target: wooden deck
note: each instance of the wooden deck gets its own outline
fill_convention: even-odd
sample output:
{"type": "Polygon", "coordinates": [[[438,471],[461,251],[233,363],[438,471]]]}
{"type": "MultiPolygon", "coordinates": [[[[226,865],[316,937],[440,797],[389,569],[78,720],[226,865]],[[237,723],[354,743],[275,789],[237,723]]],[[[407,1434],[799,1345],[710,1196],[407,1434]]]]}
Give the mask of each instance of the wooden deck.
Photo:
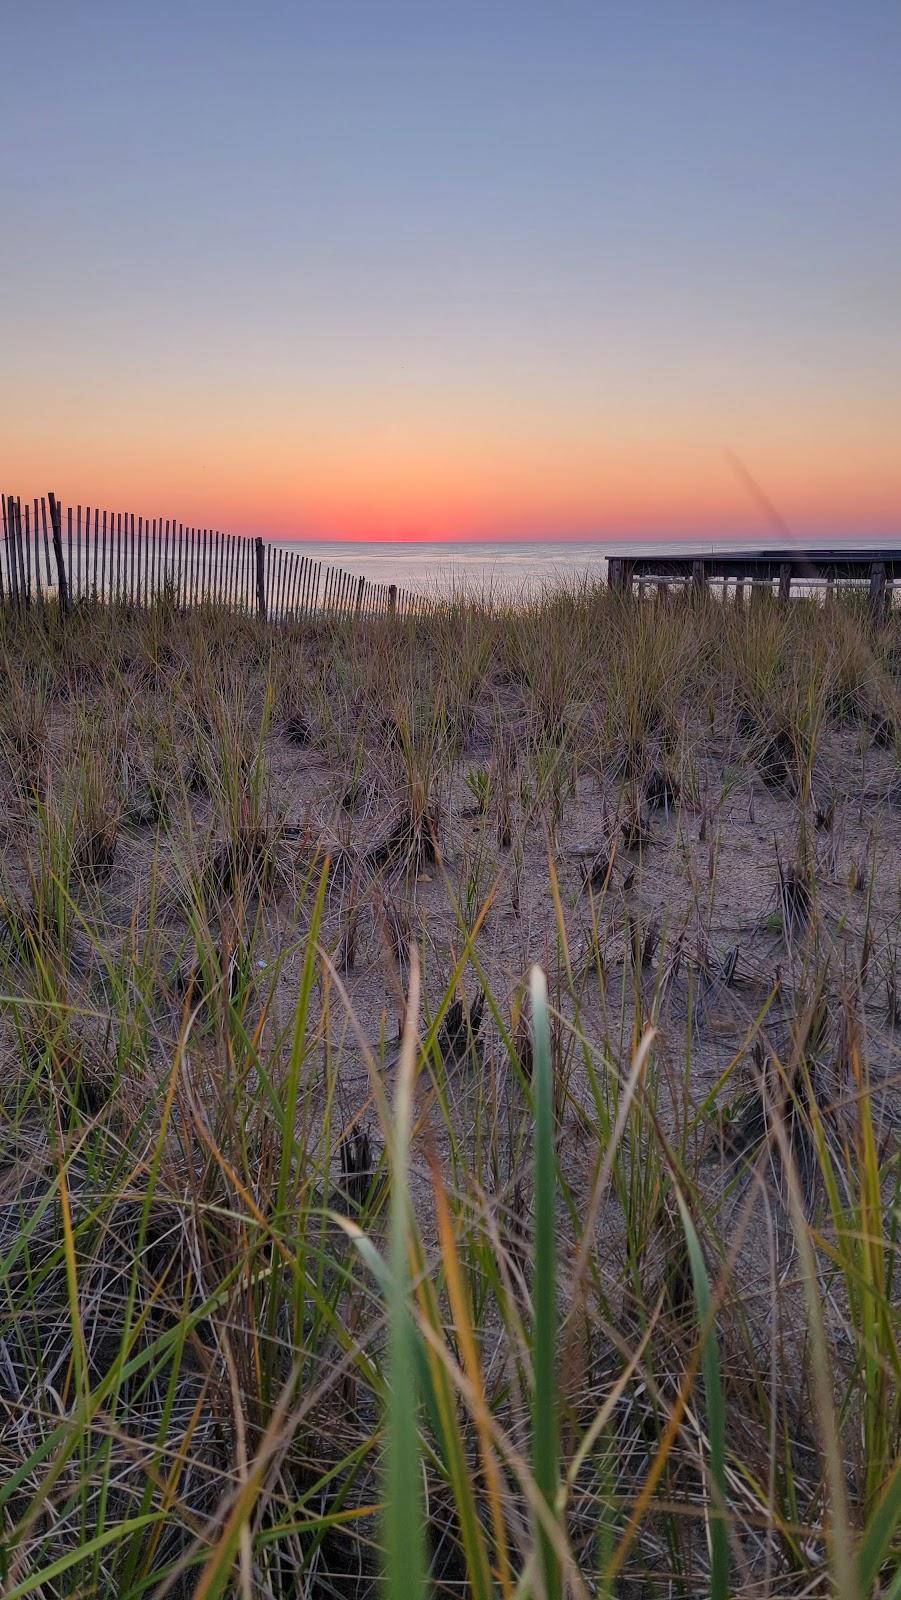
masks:
{"type": "Polygon", "coordinates": [[[854,549],[729,549],[716,553],[703,551],[648,555],[639,551],[608,558],[608,579],[611,589],[630,594],[637,585],[640,594],[650,585],[658,588],[690,584],[699,590],[707,590],[712,583],[721,583],[725,592],[731,580],[740,594],[746,585],[752,590],[777,585],[780,599],[789,599],[794,585],[824,584],[829,588],[838,583],[854,582],[868,585],[871,611],[880,616],[890,606],[893,580],[901,579],[901,548],[861,547],[854,549]]]}

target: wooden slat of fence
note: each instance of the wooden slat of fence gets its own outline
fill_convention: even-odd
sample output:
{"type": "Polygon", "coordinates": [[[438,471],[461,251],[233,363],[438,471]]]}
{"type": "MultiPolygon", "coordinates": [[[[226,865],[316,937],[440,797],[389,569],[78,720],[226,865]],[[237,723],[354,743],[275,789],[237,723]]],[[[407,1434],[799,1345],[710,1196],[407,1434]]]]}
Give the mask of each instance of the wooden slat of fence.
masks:
{"type": "Polygon", "coordinates": [[[16,511],[17,533],[19,545],[20,572],[26,607],[30,607],[32,598],[31,591],[30,555],[27,537],[28,528],[27,519],[28,507],[26,501],[26,522],[23,530],[21,499],[17,496],[16,503],[16,511]]]}
{"type": "Polygon", "coordinates": [[[5,592],[3,592],[3,568],[6,567],[6,574],[5,587],[9,589],[10,604],[14,606],[14,588],[10,560],[11,544],[10,527],[11,511],[8,507],[8,497],[3,493],[2,500],[2,507],[4,530],[4,562],[0,564],[0,598],[5,599],[5,592]]]}
{"type": "Polygon", "coordinates": [[[303,559],[298,552],[292,552],[292,580],[291,607],[292,617],[296,617],[297,613],[299,592],[302,576],[303,559]]]}
{"type": "Polygon", "coordinates": [[[29,606],[32,601],[32,566],[30,524],[30,507],[26,500],[25,511],[23,544],[25,556],[26,590],[29,606]]]}
{"type": "Polygon", "coordinates": [[[45,557],[45,584],[47,588],[52,587],[53,581],[51,568],[47,516],[46,497],[42,496],[40,501],[41,509],[41,522],[43,542],[45,557]]]}
{"type": "Polygon", "coordinates": [[[21,584],[20,571],[17,508],[15,498],[7,495],[7,562],[11,596],[16,610],[24,608],[24,597],[21,584]]]}
{"type": "Polygon", "coordinates": [[[80,597],[86,600],[90,598],[90,573],[91,551],[91,509],[88,505],[85,514],[83,560],[83,582],[80,582],[80,597]]]}
{"type": "Polygon", "coordinates": [[[234,556],[233,537],[227,534],[225,538],[225,553],[224,557],[225,575],[225,588],[224,597],[226,606],[230,608],[233,602],[232,596],[233,582],[233,560],[234,556]]]}
{"type": "Polygon", "coordinates": [[[42,608],[44,604],[44,595],[40,569],[40,540],[39,507],[37,496],[32,503],[33,550],[35,594],[38,603],[42,608]]]}
{"type": "Polygon", "coordinates": [[[278,615],[281,620],[284,611],[285,591],[288,567],[288,553],[279,548],[278,601],[278,615]]]}
{"type": "Polygon", "coordinates": [[[18,550],[16,532],[16,513],[14,497],[6,495],[6,552],[7,582],[11,602],[15,609],[20,608],[18,550]]]}

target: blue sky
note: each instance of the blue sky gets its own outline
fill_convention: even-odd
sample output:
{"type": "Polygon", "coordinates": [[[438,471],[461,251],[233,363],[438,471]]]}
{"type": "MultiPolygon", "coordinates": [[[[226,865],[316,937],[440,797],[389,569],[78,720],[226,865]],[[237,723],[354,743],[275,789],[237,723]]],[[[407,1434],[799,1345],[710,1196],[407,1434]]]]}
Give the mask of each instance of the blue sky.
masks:
{"type": "Polygon", "coordinates": [[[0,184],[6,238],[0,307],[4,348],[17,380],[0,401],[4,468],[39,493],[49,478],[84,496],[157,494],[240,527],[254,517],[272,531],[405,534],[682,530],[687,520],[742,532],[755,514],[723,458],[733,448],[802,529],[880,530],[901,522],[901,6],[884,4],[474,4],[66,5],[36,2],[4,16],[5,88],[0,184]]]}

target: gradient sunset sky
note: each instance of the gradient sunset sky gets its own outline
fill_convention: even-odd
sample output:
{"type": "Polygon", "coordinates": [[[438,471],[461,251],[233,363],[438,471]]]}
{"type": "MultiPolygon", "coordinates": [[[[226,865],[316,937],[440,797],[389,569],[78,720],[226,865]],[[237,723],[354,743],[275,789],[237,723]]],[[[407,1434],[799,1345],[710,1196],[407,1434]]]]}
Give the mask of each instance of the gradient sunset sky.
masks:
{"type": "Polygon", "coordinates": [[[901,535],[901,5],[898,0],[546,1],[320,0],[254,4],[80,0],[0,0],[3,76],[0,122],[0,469],[3,488],[283,537],[759,536],[768,526],[728,452],[738,457],[798,537],[901,535]]]}

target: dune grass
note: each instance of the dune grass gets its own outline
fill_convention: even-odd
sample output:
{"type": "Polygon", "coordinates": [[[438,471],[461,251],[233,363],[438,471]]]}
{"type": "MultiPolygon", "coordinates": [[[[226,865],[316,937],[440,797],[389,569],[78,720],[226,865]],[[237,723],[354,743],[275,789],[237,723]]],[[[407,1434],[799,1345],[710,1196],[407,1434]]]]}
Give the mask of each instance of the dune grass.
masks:
{"type": "Polygon", "coordinates": [[[0,616],[0,828],[0,1581],[4,1595],[228,1596],[687,1596],[901,1596],[901,1349],[898,1308],[901,841],[897,614],[874,633],[854,598],[723,606],[693,595],[636,602],[587,586],[514,607],[456,596],[427,619],[358,619],[282,628],[209,610],[76,608],[69,619],[0,616]]]}

